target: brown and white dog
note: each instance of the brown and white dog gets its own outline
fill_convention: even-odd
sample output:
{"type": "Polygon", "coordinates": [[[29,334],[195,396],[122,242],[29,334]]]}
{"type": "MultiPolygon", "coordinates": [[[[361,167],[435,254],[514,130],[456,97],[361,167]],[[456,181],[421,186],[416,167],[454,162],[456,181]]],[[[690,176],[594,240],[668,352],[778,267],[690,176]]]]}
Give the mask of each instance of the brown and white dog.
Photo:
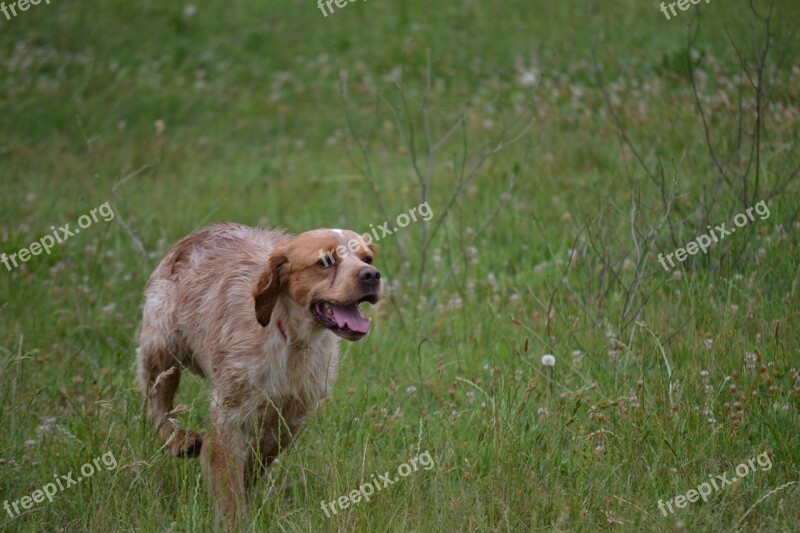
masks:
{"type": "Polygon", "coordinates": [[[180,240],[159,264],[147,283],[137,361],[138,379],[147,402],[147,416],[172,453],[179,456],[200,456],[215,506],[227,516],[242,515],[246,508],[246,487],[291,443],[307,416],[328,393],[338,370],[338,337],[354,341],[366,336],[371,320],[363,316],[357,305],[363,302],[377,303],[381,295],[380,273],[373,265],[376,246],[349,230],[318,229],[292,237],[279,230],[265,230],[227,223],[215,225],[180,240]],[[209,429],[204,438],[179,426],[172,406],[183,368],[210,379],[212,386],[209,429]]]}

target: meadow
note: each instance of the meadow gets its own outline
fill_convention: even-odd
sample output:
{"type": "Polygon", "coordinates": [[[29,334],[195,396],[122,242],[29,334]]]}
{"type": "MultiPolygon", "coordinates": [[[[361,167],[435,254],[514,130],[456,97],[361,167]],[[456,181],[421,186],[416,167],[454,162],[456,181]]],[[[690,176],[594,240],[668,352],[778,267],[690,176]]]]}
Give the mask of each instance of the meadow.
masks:
{"type": "MultiPolygon", "coordinates": [[[[370,231],[427,202],[433,215],[381,236],[377,264],[385,279],[386,299],[364,312],[374,320],[366,340],[341,344],[341,371],[332,394],[253,493],[251,531],[796,531],[800,526],[800,250],[800,128],[800,8],[789,1],[700,2],[667,21],[656,2],[494,0],[451,2],[369,0],[323,15],[313,1],[139,2],[53,0],[0,21],[0,250],[19,261],[0,264],[0,502],[0,531],[212,531],[216,524],[198,461],[170,457],[147,422],[133,367],[144,285],[156,264],[176,240],[217,220],[284,228],[295,234],[319,226],[370,231]],[[427,453],[431,461],[359,503],[327,513],[325,505],[427,453]],[[658,261],[723,223],[737,231],[665,269],[658,261]],[[81,231],[45,250],[34,247],[67,223],[81,231]],[[734,217],[761,202],[770,212],[739,226],[734,217]],[[719,477],[729,480],[699,500],[688,492],[719,477]],[[60,481],[58,491],[32,502],[36,490],[60,481]],[[80,222],[107,203],[114,213],[80,222]]],[[[181,422],[200,431],[207,424],[208,384],[185,373],[178,396],[181,422]]]]}

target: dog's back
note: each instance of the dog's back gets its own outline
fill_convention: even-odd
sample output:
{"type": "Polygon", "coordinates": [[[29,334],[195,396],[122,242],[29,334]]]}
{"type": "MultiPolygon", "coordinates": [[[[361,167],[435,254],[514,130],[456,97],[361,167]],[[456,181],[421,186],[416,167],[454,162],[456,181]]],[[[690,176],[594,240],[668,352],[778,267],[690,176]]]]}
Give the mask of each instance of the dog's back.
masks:
{"type": "Polygon", "coordinates": [[[199,436],[180,427],[171,413],[175,394],[179,385],[181,369],[186,368],[202,376],[213,378],[212,357],[194,357],[194,354],[235,350],[243,329],[249,329],[252,335],[264,335],[252,312],[252,287],[276,245],[286,237],[281,230],[268,231],[230,223],[215,225],[184,238],[175,244],[155,269],[146,286],[142,326],[137,356],[139,385],[148,397],[148,418],[158,429],[159,436],[170,444],[171,451],[178,456],[197,456],[201,443],[199,436]],[[237,331],[198,331],[199,326],[227,328],[236,323],[237,331]]]}

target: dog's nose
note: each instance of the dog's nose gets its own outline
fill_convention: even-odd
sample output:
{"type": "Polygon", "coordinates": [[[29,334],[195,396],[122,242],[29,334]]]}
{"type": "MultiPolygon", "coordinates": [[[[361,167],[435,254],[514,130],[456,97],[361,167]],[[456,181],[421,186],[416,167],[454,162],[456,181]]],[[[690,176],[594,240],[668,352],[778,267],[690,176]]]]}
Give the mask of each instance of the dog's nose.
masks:
{"type": "Polygon", "coordinates": [[[357,275],[358,279],[365,284],[371,286],[375,286],[379,284],[381,276],[380,272],[376,268],[369,266],[371,267],[365,267],[360,270],[357,275]]]}

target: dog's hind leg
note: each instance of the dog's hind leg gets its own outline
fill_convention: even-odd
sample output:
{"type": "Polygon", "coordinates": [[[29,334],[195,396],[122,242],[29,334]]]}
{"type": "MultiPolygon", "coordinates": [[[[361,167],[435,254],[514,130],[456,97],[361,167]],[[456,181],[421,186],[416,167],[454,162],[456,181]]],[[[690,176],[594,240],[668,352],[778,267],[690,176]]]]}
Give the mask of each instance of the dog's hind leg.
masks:
{"type": "Polygon", "coordinates": [[[137,353],[137,371],[140,387],[146,399],[148,421],[157,429],[159,436],[167,445],[172,454],[181,457],[195,457],[199,455],[202,443],[201,437],[194,432],[183,429],[177,421],[177,414],[172,412],[174,398],[180,382],[181,364],[175,352],[155,342],[153,337],[159,337],[149,332],[145,323],[137,353]]]}

